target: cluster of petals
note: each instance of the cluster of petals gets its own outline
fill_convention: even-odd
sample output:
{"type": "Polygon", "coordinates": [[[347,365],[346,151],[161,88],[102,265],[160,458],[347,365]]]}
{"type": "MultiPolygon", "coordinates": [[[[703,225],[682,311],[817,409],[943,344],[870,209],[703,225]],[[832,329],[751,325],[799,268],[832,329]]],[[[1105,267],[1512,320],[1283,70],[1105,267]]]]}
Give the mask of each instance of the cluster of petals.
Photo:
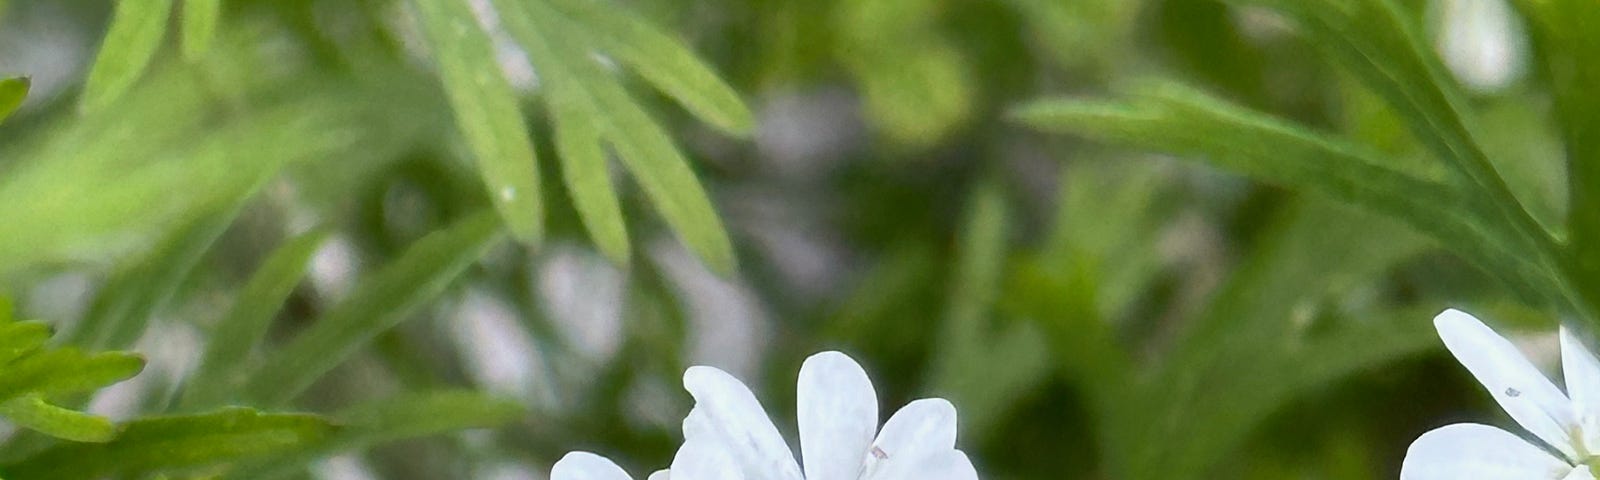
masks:
{"type": "MultiPolygon", "coordinates": [[[[696,402],[683,424],[684,441],[667,470],[658,471],[647,478],[656,480],[977,480],[977,473],[965,454],[955,447],[957,428],[956,410],[948,401],[936,398],[913,401],[892,415],[880,430],[877,394],[861,365],[839,352],[823,352],[806,359],[800,371],[797,392],[800,461],[750,389],[731,375],[714,367],[692,366],[684,375],[684,385],[696,402]]],[[[629,474],[609,460],[593,453],[572,452],[553,465],[550,480],[630,480],[629,474]]]]}
{"type": "Polygon", "coordinates": [[[1565,391],[1555,385],[1504,338],[1472,316],[1456,310],[1448,310],[1435,317],[1436,329],[1448,349],[1483,386],[1509,415],[1539,442],[1535,443],[1500,428],[1478,424],[1453,424],[1427,432],[1412,443],[1402,464],[1401,480],[1596,480],[1590,466],[1598,457],[1600,445],[1600,361],[1565,327],[1560,332],[1561,359],[1565,391]]]}

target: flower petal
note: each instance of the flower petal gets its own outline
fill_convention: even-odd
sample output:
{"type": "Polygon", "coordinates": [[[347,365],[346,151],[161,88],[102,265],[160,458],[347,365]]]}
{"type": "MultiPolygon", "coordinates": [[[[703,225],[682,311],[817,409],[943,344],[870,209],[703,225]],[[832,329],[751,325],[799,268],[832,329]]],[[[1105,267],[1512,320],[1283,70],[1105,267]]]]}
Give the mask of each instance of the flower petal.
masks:
{"type": "Polygon", "coordinates": [[[917,458],[930,452],[954,449],[957,432],[957,415],[955,407],[949,401],[939,398],[915,400],[900,409],[886,422],[873,445],[871,452],[877,458],[900,456],[917,458]]]}
{"type": "Polygon", "coordinates": [[[1572,469],[1570,465],[1515,435],[1497,428],[1478,424],[1455,424],[1428,431],[1411,444],[1403,461],[1400,480],[1532,480],[1559,480],[1572,469]]]}
{"type": "Polygon", "coordinates": [[[739,465],[718,442],[704,440],[702,441],[689,441],[680,447],[671,464],[670,471],[683,478],[695,480],[740,480],[744,478],[739,465]]]}
{"type": "Polygon", "coordinates": [[[895,457],[881,460],[876,464],[862,478],[866,480],[977,480],[977,472],[964,452],[952,448],[931,452],[926,452],[918,457],[895,457]]]}
{"type": "Polygon", "coordinates": [[[1562,368],[1568,393],[1583,436],[1583,445],[1590,449],[1600,447],[1600,359],[1596,358],[1570,330],[1563,326],[1560,331],[1562,358],[1562,368]]]}
{"type": "Polygon", "coordinates": [[[873,386],[861,366],[848,356],[839,352],[823,352],[812,356],[805,361],[800,370],[797,393],[797,413],[804,473],[807,480],[855,480],[860,473],[876,433],[878,420],[877,399],[873,386]]]}
{"type": "Polygon", "coordinates": [[[631,480],[630,476],[621,468],[607,458],[588,452],[570,452],[557,462],[552,468],[550,480],[631,480]]]}
{"type": "Polygon", "coordinates": [[[652,473],[646,480],[670,480],[670,470],[659,470],[652,473]]]}
{"type": "Polygon", "coordinates": [[[798,464],[782,437],[756,398],[745,385],[722,370],[701,365],[689,368],[684,377],[684,386],[698,403],[694,410],[700,412],[699,418],[685,421],[686,436],[691,430],[696,437],[710,436],[724,446],[728,452],[742,467],[748,480],[803,480],[798,464]]]}
{"type": "Polygon", "coordinates": [[[1589,466],[1579,466],[1566,475],[1562,480],[1595,480],[1596,478],[1592,473],[1589,466]]]}
{"type": "Polygon", "coordinates": [[[1566,396],[1535,367],[1508,341],[1468,314],[1452,309],[1439,314],[1435,319],[1435,325],[1441,338],[1451,352],[1491,394],[1507,413],[1527,430],[1569,458],[1577,457],[1570,431],[1575,432],[1578,426],[1571,403],[1566,396]]]}

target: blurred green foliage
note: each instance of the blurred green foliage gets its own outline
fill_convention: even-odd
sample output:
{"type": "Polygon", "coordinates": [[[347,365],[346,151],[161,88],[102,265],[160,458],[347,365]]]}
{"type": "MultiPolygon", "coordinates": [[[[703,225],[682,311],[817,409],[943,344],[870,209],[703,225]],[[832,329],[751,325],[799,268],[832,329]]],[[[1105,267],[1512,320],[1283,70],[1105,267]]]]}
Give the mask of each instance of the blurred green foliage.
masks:
{"type": "Polygon", "coordinates": [[[0,308],[0,417],[22,429],[7,434],[0,466],[4,478],[328,478],[348,463],[378,478],[477,478],[542,471],[567,450],[598,450],[642,475],[670,459],[689,400],[677,386],[686,365],[711,362],[748,378],[786,431],[799,359],[822,349],[843,349],[866,364],[888,406],[929,394],[951,398],[962,415],[962,442],[986,478],[1197,479],[1393,479],[1408,441],[1449,419],[1496,420],[1476,386],[1440,357],[1428,318],[1446,306],[1468,307],[1512,326],[1550,331],[1557,320],[1600,333],[1600,92],[1600,40],[1589,33],[1600,12],[1583,0],[1515,1],[1511,23],[1527,30],[1526,73],[1490,87],[1464,87],[1442,57],[1453,0],[698,0],[123,0],[112,2],[0,1],[0,182],[0,291],[38,322],[15,322],[0,308]]]}

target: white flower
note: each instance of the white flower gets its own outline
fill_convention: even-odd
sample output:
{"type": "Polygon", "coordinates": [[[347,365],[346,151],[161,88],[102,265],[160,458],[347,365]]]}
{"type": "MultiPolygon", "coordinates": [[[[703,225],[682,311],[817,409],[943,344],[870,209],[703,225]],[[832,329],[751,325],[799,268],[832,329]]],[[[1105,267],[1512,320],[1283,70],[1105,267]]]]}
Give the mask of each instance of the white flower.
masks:
{"type": "Polygon", "coordinates": [[[1600,361],[1563,327],[1560,338],[1566,394],[1546,377],[1509,342],[1469,314],[1449,309],[1435,318],[1435,325],[1443,342],[1514,420],[1544,443],[1542,447],[1504,430],[1479,424],[1455,424],[1429,431],[1412,443],[1402,464],[1401,480],[1456,480],[1469,478],[1479,480],[1595,480],[1589,463],[1599,459],[1600,435],[1600,361]]]}
{"type": "MultiPolygon", "coordinates": [[[[839,352],[823,352],[808,358],[801,368],[797,390],[801,462],[797,463],[792,451],[751,391],[741,382],[719,369],[701,366],[689,368],[684,377],[684,386],[698,402],[683,423],[685,441],[672,462],[669,476],[676,480],[977,480],[976,471],[964,453],[956,449],[956,411],[948,401],[936,398],[913,401],[897,412],[878,430],[878,398],[862,367],[849,357],[839,352]]],[[[628,474],[609,461],[592,453],[574,452],[556,463],[550,480],[629,480],[628,474]]],[[[650,480],[668,480],[669,470],[650,475],[650,480]]]]}

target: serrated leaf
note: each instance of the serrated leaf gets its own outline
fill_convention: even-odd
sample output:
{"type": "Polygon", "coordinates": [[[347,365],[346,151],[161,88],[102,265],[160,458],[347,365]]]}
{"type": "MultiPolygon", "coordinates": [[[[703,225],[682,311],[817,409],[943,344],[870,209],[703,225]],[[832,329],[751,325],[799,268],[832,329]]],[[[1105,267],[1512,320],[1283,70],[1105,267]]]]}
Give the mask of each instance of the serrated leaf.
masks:
{"type": "Polygon", "coordinates": [[[185,409],[214,406],[233,390],[243,372],[244,363],[263,341],[273,320],[282,304],[294,290],[310,265],[310,260],[327,237],[327,232],[313,231],[294,238],[272,253],[240,291],[232,308],[218,324],[216,330],[211,334],[204,354],[195,372],[188,380],[180,406],[185,409]]]}
{"type": "Polygon", "coordinates": [[[1400,220],[1429,235],[1470,262],[1498,275],[1528,299],[1558,302],[1550,293],[1563,291],[1548,267],[1528,255],[1539,248],[1527,237],[1512,233],[1494,218],[1483,218],[1484,212],[1493,212],[1492,199],[1463,193],[1460,188],[1427,178],[1428,172],[1403,171],[1384,165],[1378,154],[1212,98],[1198,92],[1172,84],[1152,84],[1137,90],[1128,102],[1093,102],[1073,100],[1038,101],[1014,112],[1014,117],[1044,131],[1077,133],[1105,141],[1157,149],[1180,154],[1281,186],[1311,190],[1400,220]]]}
{"type": "Polygon", "coordinates": [[[460,0],[412,0],[435,60],[458,125],[476,161],[490,197],[517,240],[530,245],[538,245],[542,237],[543,208],[535,153],[515,93],[503,75],[490,38],[479,25],[467,2],[460,0]]]}
{"type": "Polygon", "coordinates": [[[196,61],[204,57],[210,50],[221,15],[221,0],[184,0],[180,14],[182,50],[184,58],[189,61],[196,61]]]}
{"type": "Polygon", "coordinates": [[[361,451],[371,447],[399,440],[442,434],[468,429],[497,427],[526,414],[526,408],[519,402],[468,391],[443,391],[439,392],[412,393],[352,407],[334,415],[335,422],[341,427],[339,432],[309,449],[286,456],[256,463],[240,468],[228,477],[238,480],[265,480],[285,477],[297,469],[320,458],[343,452],[361,451]]]}
{"type": "Polygon", "coordinates": [[[294,450],[323,440],[336,430],[325,420],[314,415],[261,413],[252,409],[232,408],[210,413],[191,415],[148,417],[125,423],[115,441],[97,444],[62,444],[2,469],[7,477],[46,480],[73,480],[121,475],[150,474],[226,464],[294,450]]]}
{"type": "MultiPolygon", "coordinates": [[[[685,244],[715,271],[726,274],[735,269],[733,249],[720,220],[688,162],[662,128],[631,98],[623,87],[591,58],[582,34],[559,12],[538,1],[497,0],[496,4],[507,29],[524,47],[544,79],[552,84],[552,96],[563,102],[562,112],[568,125],[599,125],[602,137],[615,151],[656,208],[685,244]]],[[[599,192],[591,192],[588,201],[586,224],[594,224],[590,234],[615,244],[616,220],[599,192]]]]}
{"type": "Polygon", "coordinates": [[[351,356],[377,336],[407,318],[412,312],[436,298],[501,237],[500,222],[490,213],[477,213],[418,240],[384,268],[360,282],[347,298],[326,313],[290,343],[271,355],[250,378],[244,396],[266,406],[281,405],[293,400],[324,374],[351,356]]]}
{"type": "Polygon", "coordinates": [[[7,118],[19,108],[25,99],[31,85],[31,80],[26,77],[0,79],[0,122],[7,118]]]}
{"type": "Polygon", "coordinates": [[[59,438],[79,442],[106,442],[114,438],[117,430],[109,419],[52,405],[37,394],[0,402],[0,415],[13,424],[59,438]]]}
{"type": "Polygon", "coordinates": [[[88,75],[82,99],[83,109],[88,112],[96,112],[118,99],[141,77],[160,45],[165,32],[172,5],[172,0],[119,0],[116,5],[110,26],[88,75]]]}
{"type": "Polygon", "coordinates": [[[615,56],[664,93],[678,102],[700,119],[730,134],[747,137],[754,125],[751,113],[735,91],[724,82],[680,40],[651,24],[636,14],[614,5],[606,5],[598,0],[552,0],[551,4],[586,28],[578,29],[587,34],[586,38],[606,52],[615,56]]]}

